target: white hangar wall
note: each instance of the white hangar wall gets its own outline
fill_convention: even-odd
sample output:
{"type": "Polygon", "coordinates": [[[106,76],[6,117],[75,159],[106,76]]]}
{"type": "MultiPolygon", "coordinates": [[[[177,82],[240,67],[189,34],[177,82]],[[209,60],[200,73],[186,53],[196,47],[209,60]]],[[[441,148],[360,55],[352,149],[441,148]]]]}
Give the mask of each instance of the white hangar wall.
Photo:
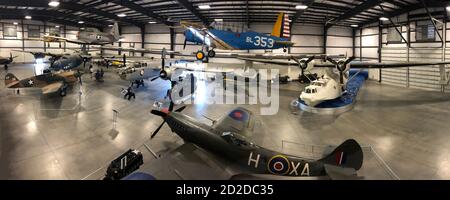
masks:
{"type": "MultiPolygon", "coordinates": [[[[382,37],[381,56],[378,51],[379,29],[378,23],[370,25],[362,30],[362,35],[359,29],[356,31],[355,44],[356,55],[358,59],[376,61],[378,61],[379,54],[382,62],[438,62],[450,59],[450,50],[447,50],[450,36],[450,23],[448,22],[439,26],[439,34],[444,38],[445,42],[443,46],[436,32],[435,41],[428,42],[416,41],[416,22],[429,20],[425,10],[421,9],[393,18],[393,20],[401,29],[402,34],[405,39],[410,40],[410,48],[404,43],[396,43],[388,42],[387,38],[388,32],[388,28],[382,28],[382,37]]],[[[427,90],[450,92],[450,87],[443,87],[440,83],[441,76],[439,66],[426,66],[424,67],[417,67],[390,69],[382,69],[381,72],[377,69],[369,70],[369,78],[376,80],[381,80],[381,83],[399,86],[427,90]]],[[[431,9],[430,12],[444,11],[445,7],[441,9],[431,9]]],[[[438,20],[443,21],[443,17],[436,17],[438,20]]],[[[449,65],[445,69],[450,70],[449,65]]]]}

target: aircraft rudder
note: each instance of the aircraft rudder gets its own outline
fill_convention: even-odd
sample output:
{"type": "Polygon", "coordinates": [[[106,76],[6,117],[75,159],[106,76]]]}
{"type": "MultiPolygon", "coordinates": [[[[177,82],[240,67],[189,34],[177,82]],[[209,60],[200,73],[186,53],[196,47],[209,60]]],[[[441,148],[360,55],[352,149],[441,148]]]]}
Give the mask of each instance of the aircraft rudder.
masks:
{"type": "Polygon", "coordinates": [[[120,39],[119,30],[118,24],[119,23],[115,22],[111,30],[111,34],[113,35],[116,40],[119,40],[120,39]]]}
{"type": "Polygon", "coordinates": [[[361,146],[353,139],[348,139],[336,148],[332,153],[325,157],[320,160],[321,161],[327,164],[349,168],[355,168],[353,169],[358,170],[362,167],[363,161],[363,152],[361,146]]]}
{"type": "Polygon", "coordinates": [[[271,35],[272,36],[286,38],[290,38],[290,24],[291,20],[289,19],[289,15],[284,13],[285,12],[280,12],[274,25],[271,35]]]}

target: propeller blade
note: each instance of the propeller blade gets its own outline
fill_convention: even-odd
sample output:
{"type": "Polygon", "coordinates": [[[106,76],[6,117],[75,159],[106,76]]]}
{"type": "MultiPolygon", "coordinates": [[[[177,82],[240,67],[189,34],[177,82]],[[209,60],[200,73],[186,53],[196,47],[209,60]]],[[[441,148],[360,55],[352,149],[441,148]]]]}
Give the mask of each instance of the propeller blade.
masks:
{"type": "Polygon", "coordinates": [[[175,112],[179,112],[183,111],[186,107],[187,106],[183,106],[175,110],[175,112]]]}
{"type": "Polygon", "coordinates": [[[305,69],[301,68],[301,73],[302,77],[304,74],[304,70],[305,69]]]}
{"type": "Polygon", "coordinates": [[[346,64],[347,64],[353,61],[355,58],[353,55],[352,57],[348,58],[345,63],[346,64]]]}
{"type": "Polygon", "coordinates": [[[123,64],[126,65],[126,54],[123,54],[123,64]]]}
{"type": "Polygon", "coordinates": [[[152,134],[151,137],[152,138],[154,138],[159,131],[165,123],[165,119],[152,134]]]}
{"type": "Polygon", "coordinates": [[[316,58],[314,57],[316,56],[312,56],[307,59],[309,60],[306,60],[306,62],[307,64],[316,58]]]}
{"type": "Polygon", "coordinates": [[[343,73],[342,71],[339,72],[340,78],[340,84],[343,85],[344,84],[344,80],[343,73]]]}
{"type": "Polygon", "coordinates": [[[169,110],[171,113],[174,107],[174,104],[172,100],[171,102],[170,100],[169,110]]]}
{"type": "Polygon", "coordinates": [[[331,58],[329,57],[327,57],[326,60],[327,60],[333,64],[336,65],[338,65],[338,62],[337,62],[331,58]]]}
{"type": "Polygon", "coordinates": [[[185,50],[187,43],[187,39],[185,39],[184,42],[183,46],[183,50],[185,50]]]}
{"type": "Polygon", "coordinates": [[[157,76],[153,78],[149,81],[153,81],[159,78],[159,76],[157,76]]]}
{"type": "Polygon", "coordinates": [[[151,113],[158,116],[165,117],[167,116],[167,113],[157,110],[151,110],[151,113]]]}

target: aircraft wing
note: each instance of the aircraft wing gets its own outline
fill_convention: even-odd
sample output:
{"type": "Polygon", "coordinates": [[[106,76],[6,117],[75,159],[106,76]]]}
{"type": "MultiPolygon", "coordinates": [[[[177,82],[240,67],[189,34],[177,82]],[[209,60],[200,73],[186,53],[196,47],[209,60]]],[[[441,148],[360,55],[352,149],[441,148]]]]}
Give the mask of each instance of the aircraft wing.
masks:
{"type": "Polygon", "coordinates": [[[159,49],[141,49],[128,47],[124,47],[106,46],[103,46],[99,47],[95,47],[102,50],[121,51],[125,51],[141,53],[160,54],[164,51],[168,54],[179,55],[181,55],[181,53],[179,52],[167,50],[159,49]]]}
{"type": "Polygon", "coordinates": [[[290,46],[294,46],[292,45],[296,44],[290,41],[286,41],[278,40],[274,42],[277,44],[283,45],[289,47],[290,46]]]}
{"type": "Polygon", "coordinates": [[[252,134],[255,122],[254,121],[254,117],[252,112],[244,108],[240,107],[239,107],[231,111],[230,112],[215,123],[214,122],[213,128],[223,133],[226,132],[231,132],[239,134],[248,137],[252,134]]]}
{"type": "Polygon", "coordinates": [[[162,154],[159,158],[155,158],[145,162],[143,166],[137,171],[149,173],[157,179],[170,180],[213,180],[220,179],[225,180],[229,178],[232,174],[227,171],[228,163],[224,160],[190,143],[186,143],[170,150],[166,153],[162,154]]]}
{"type": "MultiPolygon", "coordinates": [[[[349,64],[350,68],[392,68],[413,67],[420,66],[441,65],[445,65],[450,64],[450,62],[399,62],[392,62],[386,63],[380,62],[382,63],[368,62],[352,62],[349,64]]],[[[314,67],[326,67],[333,68],[336,66],[330,63],[325,63],[323,64],[314,64],[314,67]]]]}
{"type": "Polygon", "coordinates": [[[69,54],[58,54],[46,52],[32,51],[16,50],[12,50],[16,52],[29,53],[36,57],[36,56],[41,57],[47,56],[54,57],[60,57],[66,55],[71,55],[69,54]]]}
{"type": "Polygon", "coordinates": [[[42,94],[48,94],[57,92],[60,88],[64,86],[63,82],[54,82],[56,83],[52,83],[45,86],[41,88],[42,92],[42,94]]]}
{"type": "Polygon", "coordinates": [[[358,177],[355,169],[351,168],[345,168],[337,166],[326,164],[324,164],[325,171],[332,180],[357,180],[362,179],[362,177],[358,177]]]}
{"type": "Polygon", "coordinates": [[[64,41],[77,44],[90,44],[84,41],[72,39],[67,38],[63,37],[55,36],[45,36],[44,40],[51,40],[62,41],[60,42],[64,41]]]}
{"type": "Polygon", "coordinates": [[[289,54],[235,54],[230,54],[231,56],[235,55],[235,58],[246,61],[258,62],[263,63],[282,65],[298,65],[298,64],[295,60],[295,59],[299,60],[300,59],[309,58],[313,56],[314,56],[315,59],[325,59],[328,57],[335,58],[339,57],[343,57],[346,55],[340,54],[335,55],[327,54],[303,55],[289,54]]]}

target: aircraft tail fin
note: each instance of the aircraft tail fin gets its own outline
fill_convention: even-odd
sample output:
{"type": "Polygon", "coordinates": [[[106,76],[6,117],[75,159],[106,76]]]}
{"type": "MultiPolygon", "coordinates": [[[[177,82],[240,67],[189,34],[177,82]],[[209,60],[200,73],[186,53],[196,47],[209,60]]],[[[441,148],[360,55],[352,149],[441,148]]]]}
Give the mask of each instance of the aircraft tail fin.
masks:
{"type": "Polygon", "coordinates": [[[319,160],[326,164],[347,168],[352,168],[356,170],[358,170],[362,167],[363,159],[363,154],[361,146],[354,140],[352,139],[348,139],[350,140],[347,140],[336,148],[332,153],[325,157],[319,160]]]}
{"type": "Polygon", "coordinates": [[[271,35],[272,36],[284,38],[289,38],[290,36],[290,22],[288,14],[282,12],[278,15],[276,23],[274,25],[271,35]]]}
{"type": "Polygon", "coordinates": [[[7,86],[11,84],[12,83],[19,81],[19,80],[14,74],[10,73],[8,73],[7,75],[6,73],[5,80],[5,86],[7,86]]]}
{"type": "Polygon", "coordinates": [[[110,29],[110,34],[111,34],[113,35],[115,40],[119,40],[120,39],[119,30],[118,24],[119,23],[115,22],[111,30],[110,29]]]}

